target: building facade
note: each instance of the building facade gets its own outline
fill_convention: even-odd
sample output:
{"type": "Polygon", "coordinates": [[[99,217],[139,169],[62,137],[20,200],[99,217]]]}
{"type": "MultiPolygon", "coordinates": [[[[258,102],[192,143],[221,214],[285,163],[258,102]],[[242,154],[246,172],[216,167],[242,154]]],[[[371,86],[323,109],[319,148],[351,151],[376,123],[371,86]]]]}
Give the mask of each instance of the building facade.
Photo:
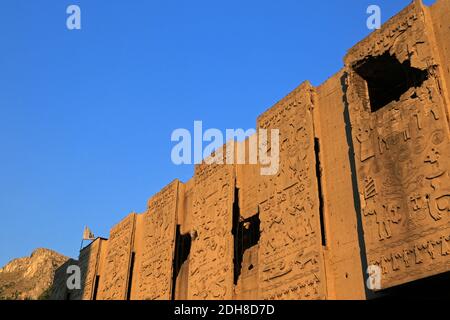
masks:
{"type": "MultiPolygon", "coordinates": [[[[440,277],[439,283],[450,283],[450,94],[450,0],[439,0],[429,8],[417,0],[347,52],[343,69],[317,88],[305,82],[257,119],[257,128],[280,130],[280,165],[277,175],[262,176],[259,164],[197,165],[193,178],[185,183],[175,180],[149,200],[146,212],[140,214],[132,213],[111,229],[109,240],[99,238],[81,251],[78,263],[82,272],[82,289],[69,292],[62,287],[55,291],[54,299],[118,300],[253,299],[368,299],[398,293],[406,285],[427,285],[423,281],[440,277]],[[374,283],[368,287],[367,281],[370,274],[374,283]]],[[[239,150],[250,149],[248,140],[235,146],[235,153],[224,157],[236,157],[239,150]]]]}

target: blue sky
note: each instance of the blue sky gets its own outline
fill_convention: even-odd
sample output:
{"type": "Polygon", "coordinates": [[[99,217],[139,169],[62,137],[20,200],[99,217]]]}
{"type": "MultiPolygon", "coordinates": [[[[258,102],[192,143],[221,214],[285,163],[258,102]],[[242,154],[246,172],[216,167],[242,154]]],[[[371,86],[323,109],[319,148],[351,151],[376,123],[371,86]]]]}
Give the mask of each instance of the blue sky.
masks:
{"type": "Polygon", "coordinates": [[[0,266],[13,258],[28,255],[36,247],[47,247],[73,257],[77,257],[84,225],[89,225],[96,235],[108,237],[110,228],[131,211],[143,212],[149,197],[175,178],[188,181],[194,169],[190,166],[176,167],[169,156],[174,144],[170,141],[172,131],[178,128],[192,129],[194,120],[202,120],[205,128],[254,128],[257,116],[308,78],[316,86],[340,69],[345,51],[368,34],[366,9],[371,3],[381,6],[383,22],[408,4],[408,0],[370,0],[324,1],[274,0],[179,1],[157,0],[70,0],[1,0],[0,8],[0,266]],[[66,8],[71,4],[79,5],[82,11],[82,31],[69,31],[66,27],[66,8]]]}

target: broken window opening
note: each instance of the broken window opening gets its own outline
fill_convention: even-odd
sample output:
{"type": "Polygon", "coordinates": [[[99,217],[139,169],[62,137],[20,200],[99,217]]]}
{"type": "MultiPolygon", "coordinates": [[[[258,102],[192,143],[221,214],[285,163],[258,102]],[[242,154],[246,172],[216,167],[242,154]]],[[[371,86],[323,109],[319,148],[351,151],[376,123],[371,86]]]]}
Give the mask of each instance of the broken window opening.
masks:
{"type": "MultiPolygon", "coordinates": [[[[233,226],[234,250],[234,285],[237,285],[241,273],[244,254],[245,251],[253,247],[259,243],[260,235],[260,224],[259,213],[245,220],[240,216],[239,197],[239,189],[235,187],[235,196],[233,206],[233,226]]],[[[248,270],[252,270],[255,266],[250,265],[248,270]]]]}
{"type": "Polygon", "coordinates": [[[133,276],[135,260],[135,252],[133,252],[132,251],[130,264],[129,271],[128,286],[126,300],[130,300],[131,298],[132,286],[133,280],[133,276]]]}
{"type": "Polygon", "coordinates": [[[418,88],[428,79],[429,75],[428,71],[419,69],[411,66],[411,61],[407,60],[402,63],[393,55],[388,52],[378,56],[371,56],[357,63],[353,70],[366,81],[370,100],[371,112],[375,112],[394,101],[399,101],[402,95],[407,92],[410,88],[418,88]]]}
{"type": "Polygon", "coordinates": [[[321,231],[321,236],[322,246],[327,246],[326,233],[324,214],[324,200],[322,184],[322,171],[320,159],[320,142],[319,138],[314,138],[315,164],[316,162],[316,177],[318,186],[319,204],[320,223],[321,231]]]}
{"type": "Polygon", "coordinates": [[[175,251],[174,255],[172,273],[173,271],[172,280],[172,300],[175,300],[176,292],[176,285],[178,276],[183,265],[188,259],[190,253],[192,241],[190,233],[183,235],[181,233],[181,229],[180,225],[177,225],[176,234],[175,247],[175,251]]]}

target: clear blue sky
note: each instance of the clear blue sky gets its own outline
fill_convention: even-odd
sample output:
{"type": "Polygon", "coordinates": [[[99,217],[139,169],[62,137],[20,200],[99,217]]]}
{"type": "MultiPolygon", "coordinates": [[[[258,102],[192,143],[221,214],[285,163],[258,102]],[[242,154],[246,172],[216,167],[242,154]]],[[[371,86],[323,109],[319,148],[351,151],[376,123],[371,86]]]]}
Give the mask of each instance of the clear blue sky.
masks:
{"type": "Polygon", "coordinates": [[[110,228],[131,211],[142,212],[149,197],[175,178],[188,181],[194,169],[190,166],[178,167],[172,164],[170,154],[173,144],[169,139],[175,128],[192,128],[194,120],[201,120],[207,128],[254,128],[257,116],[306,79],[318,85],[340,69],[345,51],[370,32],[366,27],[366,10],[369,4],[381,5],[384,21],[408,4],[409,0],[349,0],[345,1],[253,0],[205,0],[199,1],[131,0],[0,0],[0,266],[15,257],[28,255],[35,247],[49,247],[71,257],[77,257],[84,225],[89,225],[96,235],[108,237],[110,228]],[[71,4],[80,5],[82,12],[82,31],[69,31],[66,27],[66,7],[71,4]]]}

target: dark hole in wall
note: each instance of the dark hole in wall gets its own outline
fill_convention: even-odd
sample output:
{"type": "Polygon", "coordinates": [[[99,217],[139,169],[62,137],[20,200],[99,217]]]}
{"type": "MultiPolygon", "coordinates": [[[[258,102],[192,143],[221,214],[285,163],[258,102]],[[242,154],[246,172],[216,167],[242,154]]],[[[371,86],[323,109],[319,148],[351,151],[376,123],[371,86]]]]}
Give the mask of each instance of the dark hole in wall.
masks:
{"type": "Polygon", "coordinates": [[[393,55],[387,52],[379,56],[371,56],[357,63],[353,70],[367,82],[371,107],[371,111],[375,112],[393,101],[398,101],[403,94],[413,87],[419,88],[428,77],[428,72],[411,66],[411,61],[407,60],[402,63],[393,55]]]}
{"type": "Polygon", "coordinates": [[[130,300],[131,298],[132,286],[133,280],[133,276],[135,260],[135,252],[133,252],[132,251],[130,264],[129,271],[128,286],[126,300],[130,300]]]}
{"type": "Polygon", "coordinates": [[[97,300],[98,289],[99,285],[100,276],[98,274],[95,278],[94,289],[93,296],[93,300],[97,300]]]}
{"type": "MultiPolygon", "coordinates": [[[[249,249],[258,244],[260,237],[260,224],[259,213],[245,220],[241,219],[239,203],[239,189],[235,187],[235,194],[233,208],[233,226],[234,248],[234,284],[237,285],[239,277],[241,273],[243,257],[246,250],[249,249]]],[[[249,270],[254,269],[253,265],[250,265],[249,270]]]]}
{"type": "Polygon", "coordinates": [[[176,285],[178,276],[183,265],[187,260],[190,254],[191,247],[192,241],[191,236],[188,232],[186,235],[182,235],[180,229],[180,225],[177,225],[175,246],[175,250],[173,262],[172,291],[172,300],[175,300],[176,290],[176,285]]]}
{"type": "Polygon", "coordinates": [[[326,240],[324,214],[324,201],[322,183],[322,172],[320,158],[320,140],[317,138],[315,138],[314,141],[315,158],[316,166],[316,175],[318,187],[319,201],[320,226],[321,228],[321,236],[322,246],[326,246],[327,245],[326,240]]]}

